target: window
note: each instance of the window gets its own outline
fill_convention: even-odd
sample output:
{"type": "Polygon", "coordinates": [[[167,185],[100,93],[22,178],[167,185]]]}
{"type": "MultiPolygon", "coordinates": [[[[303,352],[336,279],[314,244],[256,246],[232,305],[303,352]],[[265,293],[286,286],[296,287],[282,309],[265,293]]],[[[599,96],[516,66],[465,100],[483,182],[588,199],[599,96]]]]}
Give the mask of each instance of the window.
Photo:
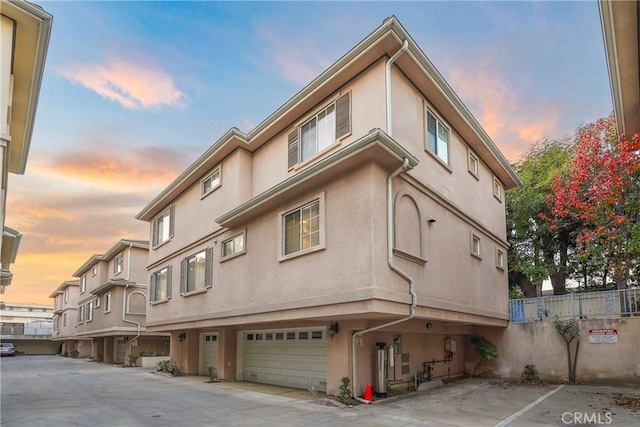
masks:
{"type": "Polygon", "coordinates": [[[167,241],[173,237],[174,229],[174,207],[172,206],[161,214],[157,216],[153,223],[153,246],[157,246],[167,241]]]}
{"type": "Polygon", "coordinates": [[[95,301],[95,308],[99,308],[100,306],[100,297],[96,297],[94,301],[95,301]]]}
{"type": "Polygon", "coordinates": [[[494,176],[493,183],[493,191],[494,197],[500,201],[502,201],[503,197],[503,186],[499,179],[498,178],[494,176]]]}
{"type": "Polygon", "coordinates": [[[84,305],[80,305],[78,311],[78,321],[79,323],[83,323],[84,321],[84,311],[85,307],[84,305]]]}
{"type": "Polygon", "coordinates": [[[480,237],[473,233],[471,233],[471,254],[475,256],[480,258],[481,256],[481,241],[480,237]]]}
{"type": "Polygon", "coordinates": [[[92,268],[92,276],[95,276],[97,273],[97,267],[95,264],[92,268]]]}
{"type": "Polygon", "coordinates": [[[104,312],[107,313],[111,311],[110,308],[111,298],[111,294],[110,292],[104,295],[104,312]]]}
{"type": "Polygon", "coordinates": [[[470,150],[468,152],[468,171],[477,179],[479,178],[478,173],[479,175],[479,161],[476,155],[470,150]]]}
{"type": "Polygon", "coordinates": [[[67,324],[67,313],[63,313],[63,326],[66,326],[67,324]]]}
{"type": "Polygon", "coordinates": [[[80,280],[80,292],[81,294],[85,292],[86,290],[86,276],[83,275],[80,280]]]}
{"type": "Polygon", "coordinates": [[[336,100],[309,119],[299,127],[298,127],[288,135],[288,167],[291,168],[297,164],[305,161],[334,144],[336,140],[348,135],[351,131],[350,112],[350,93],[347,93],[336,100]]]}
{"type": "Polygon", "coordinates": [[[65,289],[64,294],[64,301],[66,304],[69,300],[69,289],[67,289],[69,288],[65,289]]]}
{"type": "Polygon", "coordinates": [[[211,192],[220,186],[221,182],[221,171],[220,166],[214,170],[214,172],[201,181],[201,185],[202,195],[205,195],[211,192]]]}
{"type": "Polygon", "coordinates": [[[123,271],[124,255],[123,253],[119,253],[114,259],[113,272],[114,274],[118,274],[122,272],[123,271]]]}
{"type": "Polygon", "coordinates": [[[87,304],[87,315],[86,313],[87,320],[88,322],[93,320],[93,301],[92,301],[87,304]]]}
{"type": "Polygon", "coordinates": [[[183,260],[182,259],[181,272],[181,293],[187,293],[203,289],[211,286],[211,273],[212,249],[210,248],[205,250],[183,260]]]}
{"type": "Polygon", "coordinates": [[[227,258],[245,253],[245,243],[244,232],[242,232],[222,242],[222,259],[227,258]]]}
{"type": "Polygon", "coordinates": [[[283,246],[283,253],[285,256],[319,246],[320,244],[320,200],[317,199],[283,215],[283,223],[282,227],[284,231],[283,246]]]}
{"type": "Polygon", "coordinates": [[[159,301],[167,299],[171,297],[171,265],[156,272],[151,275],[150,284],[150,301],[159,301]]]}
{"type": "Polygon", "coordinates": [[[496,267],[503,270],[505,269],[505,258],[504,253],[505,252],[500,249],[496,249],[496,267]]]}
{"type": "Polygon", "coordinates": [[[447,165],[449,156],[448,154],[450,134],[448,129],[431,111],[427,110],[427,149],[434,154],[447,165]]]}

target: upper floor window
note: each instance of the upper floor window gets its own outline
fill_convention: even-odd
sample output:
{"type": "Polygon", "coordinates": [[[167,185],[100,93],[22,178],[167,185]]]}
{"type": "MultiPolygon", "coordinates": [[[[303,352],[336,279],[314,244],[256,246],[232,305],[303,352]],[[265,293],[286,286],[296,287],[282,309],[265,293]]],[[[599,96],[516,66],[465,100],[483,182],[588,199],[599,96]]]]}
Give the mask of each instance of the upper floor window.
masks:
{"type": "Polygon", "coordinates": [[[150,301],[158,301],[170,298],[171,296],[171,283],[172,273],[171,275],[172,267],[168,266],[152,274],[150,280],[150,301]]]}
{"type": "Polygon", "coordinates": [[[183,260],[181,264],[181,293],[187,293],[206,288],[211,286],[211,274],[212,250],[213,249],[209,248],[183,260]]]}
{"type": "Polygon", "coordinates": [[[111,311],[111,294],[110,292],[104,295],[104,312],[107,313],[111,311]]]}
{"type": "Polygon", "coordinates": [[[479,161],[477,156],[470,150],[468,150],[468,170],[477,180],[479,177],[479,161]]]}
{"type": "Polygon", "coordinates": [[[288,135],[288,167],[291,168],[297,164],[305,161],[334,144],[338,138],[339,139],[347,135],[351,132],[350,111],[350,92],[340,97],[317,113],[288,135]]]}
{"type": "Polygon", "coordinates": [[[157,246],[167,241],[173,237],[174,229],[174,206],[172,206],[156,217],[153,223],[153,236],[152,241],[153,246],[157,246]]]}
{"type": "Polygon", "coordinates": [[[498,178],[494,176],[493,183],[493,193],[497,200],[502,201],[503,199],[504,189],[502,184],[498,178]]]}
{"type": "Polygon", "coordinates": [[[246,233],[242,232],[222,242],[222,259],[245,253],[245,234],[246,233]]]}
{"type": "Polygon", "coordinates": [[[444,125],[431,111],[427,109],[427,149],[448,165],[449,161],[449,150],[450,132],[447,126],[444,125]]]}
{"type": "Polygon", "coordinates": [[[99,308],[100,306],[100,297],[96,297],[95,300],[95,308],[99,308]]]}
{"type": "Polygon", "coordinates": [[[92,276],[95,276],[97,273],[97,267],[95,264],[92,268],[92,276]]]}
{"type": "Polygon", "coordinates": [[[479,258],[481,257],[481,240],[479,236],[473,233],[471,233],[471,254],[479,258]]]}
{"type": "Polygon", "coordinates": [[[217,188],[221,185],[221,168],[217,167],[212,173],[201,181],[201,192],[203,196],[211,192],[217,188]]]}
{"type": "Polygon", "coordinates": [[[84,274],[80,279],[80,293],[84,293],[86,290],[86,277],[84,274]]]}
{"type": "Polygon", "coordinates": [[[307,203],[292,210],[287,211],[281,215],[281,223],[282,253],[284,257],[295,254],[322,248],[323,242],[323,221],[322,214],[323,194],[317,198],[307,203]]]}
{"type": "Polygon", "coordinates": [[[67,313],[65,313],[67,312],[63,313],[63,326],[67,326],[67,313]]]}
{"type": "Polygon", "coordinates": [[[78,321],[79,323],[83,323],[84,321],[84,313],[85,307],[84,305],[80,305],[78,309],[78,321]]]}
{"type": "Polygon", "coordinates": [[[114,259],[113,272],[114,274],[118,274],[122,272],[123,270],[124,259],[124,255],[123,253],[119,253],[114,259]]]}
{"type": "Polygon", "coordinates": [[[503,270],[505,269],[505,264],[506,264],[504,251],[500,249],[496,249],[496,267],[503,270]]]}
{"type": "Polygon", "coordinates": [[[87,320],[88,322],[93,320],[93,301],[92,301],[87,304],[87,315],[86,313],[87,320]]]}
{"type": "Polygon", "coordinates": [[[69,290],[68,288],[64,290],[64,301],[66,304],[69,300],[69,290]]]}

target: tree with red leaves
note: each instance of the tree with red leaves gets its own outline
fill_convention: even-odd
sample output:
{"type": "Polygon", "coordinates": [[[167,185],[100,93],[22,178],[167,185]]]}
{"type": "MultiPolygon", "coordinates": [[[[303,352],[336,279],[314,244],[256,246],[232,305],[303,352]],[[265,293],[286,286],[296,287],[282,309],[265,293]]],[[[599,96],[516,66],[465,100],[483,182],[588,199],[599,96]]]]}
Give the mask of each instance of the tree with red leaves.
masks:
{"type": "Polygon", "coordinates": [[[632,271],[638,269],[640,260],[640,133],[628,138],[624,135],[618,138],[614,116],[610,115],[580,129],[574,153],[564,174],[556,177],[552,187],[552,192],[547,201],[551,209],[551,216],[544,218],[551,223],[551,229],[575,229],[574,236],[577,246],[575,255],[585,274],[592,274],[597,269],[601,271],[603,283],[606,287],[608,276],[613,277],[617,290],[626,288],[632,271]]]}

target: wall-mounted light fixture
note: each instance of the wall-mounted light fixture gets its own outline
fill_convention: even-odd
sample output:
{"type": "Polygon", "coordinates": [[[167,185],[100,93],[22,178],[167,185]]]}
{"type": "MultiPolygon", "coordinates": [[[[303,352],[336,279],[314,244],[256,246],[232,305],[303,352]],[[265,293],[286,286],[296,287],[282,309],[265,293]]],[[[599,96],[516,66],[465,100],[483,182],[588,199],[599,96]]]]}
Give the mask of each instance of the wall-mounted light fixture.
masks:
{"type": "Polygon", "coordinates": [[[339,331],[339,325],[336,321],[336,323],[332,323],[328,329],[328,335],[332,340],[335,336],[339,331]]]}
{"type": "Polygon", "coordinates": [[[428,224],[431,225],[437,222],[436,219],[435,219],[432,217],[430,217],[427,221],[428,224]]]}
{"type": "Polygon", "coordinates": [[[427,322],[426,325],[425,325],[427,329],[431,329],[433,325],[429,322],[427,322]]]}
{"type": "Polygon", "coordinates": [[[179,334],[178,338],[181,343],[185,338],[186,340],[186,333],[183,332],[179,334]]]}

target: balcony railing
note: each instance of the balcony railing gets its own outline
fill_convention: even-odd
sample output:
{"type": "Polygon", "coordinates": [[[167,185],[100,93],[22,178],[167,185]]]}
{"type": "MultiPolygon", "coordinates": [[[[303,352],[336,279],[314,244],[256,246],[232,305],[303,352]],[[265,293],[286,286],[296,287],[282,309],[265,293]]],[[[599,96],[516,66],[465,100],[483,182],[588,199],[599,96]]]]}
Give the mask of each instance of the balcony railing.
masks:
{"type": "Polygon", "coordinates": [[[510,300],[510,321],[516,323],[524,323],[559,318],[611,318],[628,317],[639,314],[640,308],[635,304],[640,304],[640,289],[624,289],[598,292],[582,293],[571,293],[564,295],[558,295],[516,299],[510,300]]]}

